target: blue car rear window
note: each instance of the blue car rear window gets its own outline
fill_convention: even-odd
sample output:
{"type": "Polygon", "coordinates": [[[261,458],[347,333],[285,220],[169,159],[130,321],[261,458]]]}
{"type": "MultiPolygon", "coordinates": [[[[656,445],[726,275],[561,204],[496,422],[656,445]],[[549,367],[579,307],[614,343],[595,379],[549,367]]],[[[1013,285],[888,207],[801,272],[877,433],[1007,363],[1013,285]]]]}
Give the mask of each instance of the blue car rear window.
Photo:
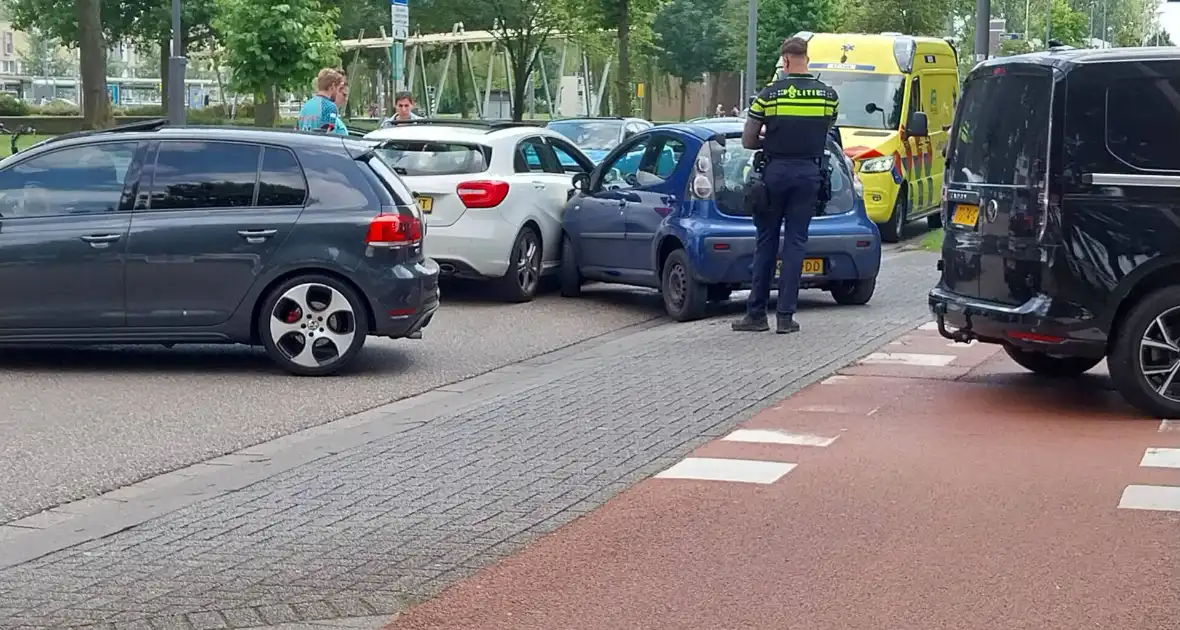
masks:
{"type": "MultiPolygon", "coordinates": [[[[749,216],[743,206],[743,187],[749,175],[755,151],[742,148],[740,138],[728,138],[724,146],[716,142],[711,142],[714,171],[714,178],[718,183],[714,195],[719,211],[724,214],[732,216],[749,216]]],[[[842,214],[852,209],[855,203],[855,194],[843,160],[843,155],[836,143],[828,143],[829,159],[832,170],[831,185],[831,198],[825,210],[826,215],[842,214]]]]}

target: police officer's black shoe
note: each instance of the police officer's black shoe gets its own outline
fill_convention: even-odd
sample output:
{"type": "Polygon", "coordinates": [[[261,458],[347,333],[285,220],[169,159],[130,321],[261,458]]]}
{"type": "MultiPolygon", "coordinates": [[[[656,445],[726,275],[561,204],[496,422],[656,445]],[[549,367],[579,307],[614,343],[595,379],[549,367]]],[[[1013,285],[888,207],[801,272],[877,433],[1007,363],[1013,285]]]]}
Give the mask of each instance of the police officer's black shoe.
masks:
{"type": "Polygon", "coordinates": [[[769,330],[769,325],[766,317],[759,318],[751,316],[747,314],[741,319],[733,322],[731,326],[733,331],[746,332],[765,332],[769,330]]]}
{"type": "Polygon", "coordinates": [[[787,334],[800,331],[800,325],[796,322],[794,320],[792,315],[776,315],[776,334],[787,334]]]}

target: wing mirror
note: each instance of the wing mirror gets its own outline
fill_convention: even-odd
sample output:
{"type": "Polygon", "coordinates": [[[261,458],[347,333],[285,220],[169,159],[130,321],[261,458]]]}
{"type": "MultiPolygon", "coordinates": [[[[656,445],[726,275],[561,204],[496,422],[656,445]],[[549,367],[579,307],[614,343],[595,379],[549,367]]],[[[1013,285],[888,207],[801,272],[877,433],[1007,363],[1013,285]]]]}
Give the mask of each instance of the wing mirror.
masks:
{"type": "Polygon", "coordinates": [[[590,181],[589,175],[585,173],[576,173],[572,178],[573,191],[571,191],[571,198],[574,191],[585,193],[589,189],[590,181]]]}
{"type": "Polygon", "coordinates": [[[911,113],[905,130],[907,136],[916,137],[929,137],[928,124],[928,119],[925,112],[916,111],[911,113]]]}

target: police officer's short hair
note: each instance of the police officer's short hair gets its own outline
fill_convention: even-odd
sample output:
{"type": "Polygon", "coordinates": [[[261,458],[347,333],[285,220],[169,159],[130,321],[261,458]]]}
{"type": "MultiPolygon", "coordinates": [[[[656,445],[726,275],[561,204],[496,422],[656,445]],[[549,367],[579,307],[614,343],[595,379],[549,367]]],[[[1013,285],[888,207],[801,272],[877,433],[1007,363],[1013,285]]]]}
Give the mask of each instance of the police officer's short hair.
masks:
{"type": "Polygon", "coordinates": [[[808,47],[807,41],[799,37],[791,37],[784,40],[780,48],[780,55],[784,57],[789,56],[806,56],[808,47]]]}

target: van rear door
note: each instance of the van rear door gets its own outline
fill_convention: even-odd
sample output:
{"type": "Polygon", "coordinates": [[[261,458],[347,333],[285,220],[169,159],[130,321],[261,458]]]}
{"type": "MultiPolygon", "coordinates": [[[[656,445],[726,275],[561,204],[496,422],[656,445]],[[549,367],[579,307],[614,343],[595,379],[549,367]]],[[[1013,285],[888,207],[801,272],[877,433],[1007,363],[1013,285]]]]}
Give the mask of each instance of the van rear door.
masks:
{"type": "Polygon", "coordinates": [[[1008,64],[976,69],[966,83],[955,120],[947,162],[944,217],[943,288],[958,294],[1012,306],[1026,303],[1041,290],[1041,253],[1038,235],[1043,221],[1050,138],[1050,126],[1054,80],[1052,67],[1032,64],[1008,64]]]}

